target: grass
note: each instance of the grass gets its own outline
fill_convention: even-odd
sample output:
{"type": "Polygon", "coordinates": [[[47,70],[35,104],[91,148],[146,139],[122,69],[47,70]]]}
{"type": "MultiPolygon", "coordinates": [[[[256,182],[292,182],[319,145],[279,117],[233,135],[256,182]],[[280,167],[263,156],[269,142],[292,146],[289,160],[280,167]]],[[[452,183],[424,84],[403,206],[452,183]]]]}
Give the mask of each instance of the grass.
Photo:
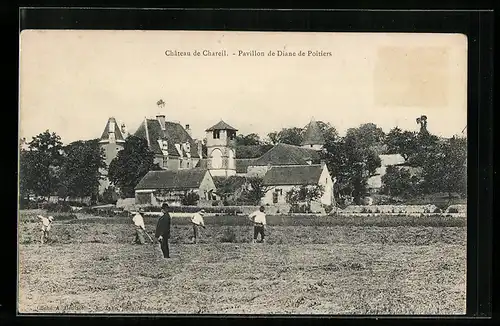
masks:
{"type": "MultiPolygon", "coordinates": [[[[53,223],[52,244],[41,246],[38,242],[39,226],[22,213],[19,228],[19,312],[92,313],[106,312],[111,313],[129,312],[148,313],[214,313],[237,314],[257,313],[370,314],[465,314],[466,258],[466,228],[462,226],[364,226],[352,224],[336,225],[314,224],[312,219],[302,225],[293,224],[294,219],[276,220],[267,228],[267,244],[251,244],[252,227],[242,221],[239,225],[225,225],[226,219],[205,219],[208,228],[201,230],[200,244],[190,245],[191,228],[181,219],[174,219],[172,227],[171,260],[164,260],[157,245],[132,246],[134,231],[127,218],[88,218],[80,215],[78,220],[57,220],[53,223]]],[[[146,221],[148,233],[153,234],[155,219],[151,218],[146,221]]]]}

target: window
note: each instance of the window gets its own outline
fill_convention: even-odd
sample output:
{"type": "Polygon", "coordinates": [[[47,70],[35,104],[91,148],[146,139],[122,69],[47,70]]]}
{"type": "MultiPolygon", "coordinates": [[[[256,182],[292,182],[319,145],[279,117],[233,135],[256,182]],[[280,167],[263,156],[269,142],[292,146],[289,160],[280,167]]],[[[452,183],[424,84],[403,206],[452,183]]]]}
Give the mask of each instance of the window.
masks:
{"type": "Polygon", "coordinates": [[[278,200],[281,195],[282,197],[282,189],[276,189],[273,193],[273,203],[278,203],[278,200]]]}
{"type": "Polygon", "coordinates": [[[222,152],[218,149],[214,149],[211,154],[212,160],[212,168],[217,169],[223,168],[222,167],[223,164],[222,159],[222,152]]]}
{"type": "Polygon", "coordinates": [[[228,135],[230,140],[234,140],[236,136],[236,132],[232,131],[228,131],[228,135]]]}
{"type": "Polygon", "coordinates": [[[186,167],[189,168],[190,167],[190,163],[188,160],[186,163],[186,167]]]}
{"type": "Polygon", "coordinates": [[[220,130],[214,130],[213,133],[213,138],[215,139],[219,139],[220,137],[220,130]]]}

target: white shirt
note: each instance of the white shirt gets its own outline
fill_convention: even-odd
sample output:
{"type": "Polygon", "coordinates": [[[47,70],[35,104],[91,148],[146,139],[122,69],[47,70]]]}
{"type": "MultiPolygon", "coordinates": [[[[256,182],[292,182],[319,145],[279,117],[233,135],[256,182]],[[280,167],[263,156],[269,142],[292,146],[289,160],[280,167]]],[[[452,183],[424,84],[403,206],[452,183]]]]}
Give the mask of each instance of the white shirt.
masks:
{"type": "Polygon", "coordinates": [[[249,216],[252,218],[253,218],[254,223],[259,223],[265,225],[266,225],[266,217],[265,213],[264,213],[260,211],[256,211],[249,216]]]}
{"type": "Polygon", "coordinates": [[[198,213],[196,213],[192,216],[191,221],[191,222],[197,225],[199,225],[204,226],[204,221],[202,215],[198,213]]]}
{"type": "Polygon", "coordinates": [[[49,220],[49,218],[42,216],[39,215],[38,217],[41,219],[42,223],[42,230],[47,231],[51,230],[50,229],[51,220],[49,220]]]}
{"type": "Polygon", "coordinates": [[[136,214],[133,218],[134,225],[141,227],[143,229],[145,229],[144,221],[142,215],[140,214],[136,214]]]}

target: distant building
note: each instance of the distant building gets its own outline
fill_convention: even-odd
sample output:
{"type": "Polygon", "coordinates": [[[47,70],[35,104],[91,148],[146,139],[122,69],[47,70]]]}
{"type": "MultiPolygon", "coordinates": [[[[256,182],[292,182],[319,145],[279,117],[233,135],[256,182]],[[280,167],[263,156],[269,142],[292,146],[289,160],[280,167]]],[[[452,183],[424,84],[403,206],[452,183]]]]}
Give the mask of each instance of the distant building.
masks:
{"type": "Polygon", "coordinates": [[[262,199],[262,204],[267,205],[284,205],[288,204],[286,199],[287,193],[296,187],[305,186],[311,186],[320,185],[323,189],[323,195],[316,201],[324,205],[331,205],[334,203],[333,188],[333,180],[325,164],[316,164],[312,165],[291,165],[273,166],[268,169],[264,176],[263,181],[264,186],[269,188],[262,199]]]}
{"type": "Polygon", "coordinates": [[[150,150],[154,153],[154,163],[158,164],[161,168],[169,170],[190,169],[195,167],[203,156],[202,153],[202,146],[201,142],[197,142],[191,137],[189,125],[184,128],[181,124],[164,120],[166,115],[157,115],[155,119],[147,119],[146,117],[137,130],[134,135],[146,140],[150,150]]]}
{"type": "Polygon", "coordinates": [[[175,205],[180,205],[182,198],[190,192],[197,194],[201,200],[209,200],[213,197],[212,193],[216,191],[214,181],[209,171],[205,169],[193,168],[195,169],[152,171],[148,172],[140,181],[135,188],[136,205],[159,205],[165,202],[175,205]]]}
{"type": "MultiPolygon", "coordinates": [[[[156,205],[164,201],[179,203],[182,197],[189,192],[196,192],[202,201],[218,200],[216,183],[231,176],[252,177],[261,177],[269,189],[262,200],[265,205],[282,205],[288,191],[295,186],[321,184],[324,188],[324,194],[316,203],[323,205],[332,205],[334,201],[332,177],[325,164],[322,163],[320,153],[325,142],[322,132],[317,122],[313,120],[306,126],[303,143],[299,146],[278,143],[259,157],[247,159],[237,159],[236,136],[237,129],[222,120],[206,130],[206,154],[204,155],[202,143],[193,139],[189,125],[183,126],[176,122],[167,121],[164,115],[158,114],[155,119],[145,118],[133,135],[145,139],[150,149],[154,154],[154,160],[164,171],[149,171],[135,187],[136,203],[156,205]]],[[[100,142],[105,151],[107,166],[122,148],[126,138],[124,126],[120,129],[115,118],[110,118],[102,135],[100,142]]],[[[110,183],[106,180],[100,189],[101,193],[110,183]]],[[[238,194],[237,188],[234,195],[238,194]]]]}
{"type": "Polygon", "coordinates": [[[392,166],[399,166],[405,163],[405,160],[402,155],[398,154],[380,154],[379,157],[381,161],[381,167],[377,168],[374,176],[370,177],[367,181],[367,188],[370,193],[376,193],[380,191],[383,185],[382,181],[382,177],[386,174],[387,167],[392,166]]]}

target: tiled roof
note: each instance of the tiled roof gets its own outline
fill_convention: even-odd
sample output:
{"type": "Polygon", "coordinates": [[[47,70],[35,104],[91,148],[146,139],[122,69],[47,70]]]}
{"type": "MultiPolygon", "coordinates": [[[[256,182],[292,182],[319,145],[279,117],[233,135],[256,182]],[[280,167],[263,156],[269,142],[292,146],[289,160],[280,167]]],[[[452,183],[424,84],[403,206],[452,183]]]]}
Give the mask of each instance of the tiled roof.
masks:
{"type": "Polygon", "coordinates": [[[100,141],[104,141],[109,140],[109,126],[111,122],[114,122],[114,129],[115,139],[118,141],[123,141],[125,140],[122,133],[119,125],[114,117],[110,117],[108,120],[104,130],[100,138],[100,141]]]}
{"type": "Polygon", "coordinates": [[[231,130],[236,131],[238,130],[229,125],[225,122],[221,120],[215,125],[207,129],[206,130],[206,131],[221,130],[231,130]]]}
{"type": "Polygon", "coordinates": [[[236,173],[247,173],[247,170],[248,166],[253,166],[256,160],[257,159],[235,159],[236,167],[236,173]]]}
{"type": "MultiPolygon", "coordinates": [[[[156,154],[162,154],[162,153],[158,139],[167,140],[169,156],[179,157],[180,156],[176,148],[175,144],[182,144],[188,142],[190,143],[190,153],[192,157],[198,157],[198,145],[187,132],[179,123],[165,121],[165,131],[162,131],[159,121],[155,119],[147,119],[147,131],[149,135],[150,149],[156,154]]],[[[135,136],[147,139],[145,125],[144,121],[137,130],[135,136]]],[[[185,155],[181,145],[181,149],[185,155]]]]}
{"type": "Polygon", "coordinates": [[[273,145],[269,145],[265,144],[267,145],[240,145],[236,146],[236,153],[238,158],[246,159],[255,158],[259,158],[273,147],[273,145]]]}
{"type": "Polygon", "coordinates": [[[319,154],[316,150],[287,144],[280,143],[276,145],[271,149],[255,161],[255,166],[270,165],[302,165],[307,164],[307,160],[312,160],[313,163],[318,163],[320,159],[319,154]]]}
{"type": "Polygon", "coordinates": [[[325,144],[325,140],[321,130],[319,126],[316,121],[311,121],[306,128],[305,134],[304,135],[304,139],[302,143],[302,145],[313,145],[317,144],[319,145],[323,145],[325,144]]]}
{"type": "Polygon", "coordinates": [[[151,171],[146,174],[137,185],[135,188],[136,190],[147,189],[158,189],[179,190],[199,188],[205,175],[208,171],[205,169],[198,169],[181,170],[171,171],[172,170],[151,171]]]}
{"type": "Polygon", "coordinates": [[[323,169],[322,165],[314,164],[316,165],[303,165],[281,166],[272,166],[266,173],[263,179],[263,184],[267,186],[282,185],[311,185],[318,184],[323,169]]]}

